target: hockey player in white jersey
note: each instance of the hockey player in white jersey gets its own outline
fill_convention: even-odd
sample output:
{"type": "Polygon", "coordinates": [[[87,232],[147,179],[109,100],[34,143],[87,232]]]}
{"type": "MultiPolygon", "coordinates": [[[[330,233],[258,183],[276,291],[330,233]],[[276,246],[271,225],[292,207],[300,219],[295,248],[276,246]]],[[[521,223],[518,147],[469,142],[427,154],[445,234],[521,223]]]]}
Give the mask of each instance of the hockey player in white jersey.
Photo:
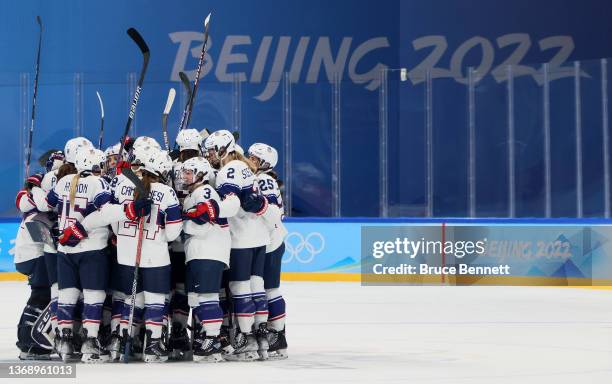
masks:
{"type": "MultiPolygon", "coordinates": [[[[248,154],[251,161],[257,165],[256,178],[259,192],[266,197],[269,203],[269,207],[263,218],[270,232],[270,242],[266,248],[264,272],[264,286],[268,304],[268,311],[266,333],[268,345],[267,353],[270,359],[282,359],[287,358],[287,344],[285,334],[285,301],[279,289],[282,260],[285,249],[284,239],[288,232],[281,221],[283,214],[283,203],[276,174],[273,169],[278,161],[278,153],[273,147],[262,143],[255,143],[249,147],[248,154]]],[[[258,336],[258,341],[261,346],[261,340],[258,336]]]]}
{"type": "MultiPolygon", "coordinates": [[[[81,349],[83,362],[108,362],[108,352],[99,344],[98,333],[102,312],[102,306],[108,281],[108,260],[104,251],[109,233],[107,227],[97,227],[86,231],[81,223],[85,217],[110,202],[111,197],[108,184],[100,177],[91,173],[100,166],[98,153],[92,148],[82,147],[77,149],[74,158],[74,166],[78,173],[62,177],[47,195],[48,209],[56,209],[59,213],[59,227],[62,231],[59,240],[57,265],[59,290],[58,307],[58,327],[61,333],[58,353],[65,359],[71,358],[73,351],[73,326],[76,305],[82,288],[84,303],[82,325],[86,339],[81,349]]],[[[70,150],[67,154],[74,155],[70,150]]]]}
{"type": "Polygon", "coordinates": [[[43,255],[44,251],[44,243],[34,241],[25,224],[32,224],[36,216],[40,216],[32,197],[32,189],[39,187],[43,178],[42,174],[34,174],[27,178],[24,188],[18,192],[16,199],[16,207],[22,214],[22,220],[20,224],[15,242],[15,250],[14,259],[16,270],[28,277],[28,284],[30,288],[30,295],[24,308],[18,324],[17,339],[16,345],[20,350],[19,358],[23,360],[30,360],[34,359],[41,360],[50,359],[50,351],[40,348],[31,336],[31,331],[36,320],[50,301],[50,285],[43,255]]]}
{"type": "MultiPolygon", "coordinates": [[[[172,318],[171,323],[171,330],[169,343],[170,359],[183,359],[188,357],[191,346],[187,330],[187,323],[189,318],[190,308],[188,302],[185,288],[186,266],[186,260],[183,241],[180,236],[171,245],[172,283],[173,290],[170,305],[170,310],[172,318]]],[[[194,129],[183,129],[177,134],[176,143],[179,148],[179,156],[173,161],[173,174],[172,176],[173,186],[180,202],[188,195],[189,191],[183,187],[181,178],[183,162],[200,155],[201,151],[201,147],[202,137],[198,131],[194,129]]]]}
{"type": "MultiPolygon", "coordinates": [[[[144,320],[146,332],[146,344],[143,357],[145,362],[159,362],[167,360],[168,354],[162,339],[162,327],[166,295],[170,294],[171,282],[170,257],[168,250],[168,243],[174,240],[180,235],[182,224],[179,202],[174,191],[164,183],[165,177],[171,169],[171,161],[166,153],[149,147],[135,147],[132,169],[139,168],[142,179],[150,194],[151,210],[145,220],[140,267],[139,284],[136,302],[137,311],[144,320]]],[[[137,238],[136,234],[137,222],[133,219],[118,222],[113,228],[116,232],[119,269],[119,280],[124,294],[131,294],[137,238]]],[[[115,200],[121,204],[134,199],[134,185],[125,177],[115,188],[115,200]]],[[[129,315],[129,306],[126,305],[121,324],[123,336],[127,335],[127,322],[129,315]]]]}
{"type": "MultiPolygon", "coordinates": [[[[51,289],[51,301],[49,310],[51,314],[49,327],[53,335],[57,326],[57,303],[58,295],[57,272],[57,248],[54,242],[44,244],[44,256],[49,282],[51,289]]],[[[63,151],[57,151],[50,154],[46,164],[46,172],[42,180],[40,187],[42,192],[38,198],[42,207],[46,207],[46,200],[42,201],[42,198],[46,196],[56,185],[58,178],[58,174],[60,167],[64,165],[65,157],[63,151]]],[[[53,238],[57,238],[58,225],[56,212],[49,212],[48,215],[51,225],[51,229],[50,234],[53,238]]]]}
{"type": "Polygon", "coordinates": [[[265,295],[263,285],[263,276],[266,245],[270,242],[269,234],[260,217],[267,209],[268,204],[266,198],[256,193],[254,170],[250,168],[250,162],[236,151],[234,136],[227,130],[213,132],[206,140],[210,149],[209,158],[219,162],[220,168],[216,180],[217,191],[223,200],[217,217],[228,217],[232,242],[232,248],[230,254],[229,286],[232,296],[233,307],[239,328],[233,341],[234,353],[233,358],[240,360],[253,360],[258,358],[258,344],[253,331],[255,315],[267,315],[265,295]]]}
{"type": "Polygon", "coordinates": [[[208,175],[213,171],[207,160],[202,157],[195,157],[184,162],[182,166],[182,185],[190,192],[183,202],[184,231],[186,236],[185,249],[187,265],[186,272],[186,286],[189,302],[194,314],[194,318],[201,326],[196,328],[193,343],[193,359],[197,362],[218,362],[222,360],[222,353],[232,353],[228,337],[221,338],[220,332],[224,314],[219,303],[219,290],[221,289],[223,272],[229,265],[231,238],[227,219],[215,217],[215,213],[219,211],[220,197],[214,188],[208,184],[208,175]]]}
{"type": "Polygon", "coordinates": [[[162,339],[162,327],[166,295],[170,292],[170,259],[167,244],[178,237],[182,228],[181,213],[178,200],[173,190],[163,182],[171,169],[171,161],[166,153],[155,148],[138,146],[134,148],[131,167],[141,178],[149,194],[146,207],[140,206],[141,199],[134,195],[135,187],[129,179],[122,177],[114,187],[114,203],[102,209],[99,214],[84,223],[85,228],[89,227],[94,219],[98,222],[106,222],[118,220],[111,224],[117,236],[118,283],[126,298],[121,321],[121,332],[125,343],[128,333],[128,321],[136,250],[138,240],[137,229],[140,209],[144,209],[143,215],[145,218],[139,276],[137,287],[136,306],[134,313],[134,332],[139,328],[139,324],[144,320],[146,332],[146,345],[144,351],[144,362],[162,362],[167,360],[168,354],[162,339]],[[128,217],[122,218],[124,212],[128,217]]]}

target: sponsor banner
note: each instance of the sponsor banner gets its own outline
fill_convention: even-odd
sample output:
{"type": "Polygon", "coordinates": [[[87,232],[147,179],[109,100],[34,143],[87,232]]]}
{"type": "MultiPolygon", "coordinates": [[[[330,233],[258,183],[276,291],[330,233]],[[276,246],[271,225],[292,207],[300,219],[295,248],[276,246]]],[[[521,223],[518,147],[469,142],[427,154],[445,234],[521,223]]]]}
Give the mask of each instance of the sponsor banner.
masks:
{"type": "MultiPolygon", "coordinates": [[[[289,232],[285,240],[286,250],[282,262],[283,279],[300,280],[312,276],[317,280],[341,280],[360,281],[364,284],[400,284],[517,285],[612,285],[612,226],[602,221],[591,220],[575,221],[476,220],[451,219],[446,222],[435,220],[369,220],[365,219],[347,220],[331,220],[323,219],[301,220],[289,219],[286,225],[289,232]]],[[[18,222],[0,223],[0,271],[15,278],[13,260],[15,238],[18,222]]]]}

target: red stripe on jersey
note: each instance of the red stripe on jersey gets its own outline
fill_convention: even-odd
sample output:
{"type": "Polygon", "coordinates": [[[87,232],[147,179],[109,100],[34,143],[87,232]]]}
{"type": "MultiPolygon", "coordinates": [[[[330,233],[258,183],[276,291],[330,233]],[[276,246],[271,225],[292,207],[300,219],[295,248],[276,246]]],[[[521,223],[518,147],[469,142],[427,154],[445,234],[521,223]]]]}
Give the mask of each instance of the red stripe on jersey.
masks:
{"type": "Polygon", "coordinates": [[[223,319],[216,319],[212,320],[203,320],[202,319],[201,324],[214,323],[218,323],[223,322],[223,319]]]}
{"type": "Polygon", "coordinates": [[[284,313],[282,314],[272,318],[269,318],[268,321],[272,321],[280,319],[285,317],[286,315],[286,313],[284,313]]]}

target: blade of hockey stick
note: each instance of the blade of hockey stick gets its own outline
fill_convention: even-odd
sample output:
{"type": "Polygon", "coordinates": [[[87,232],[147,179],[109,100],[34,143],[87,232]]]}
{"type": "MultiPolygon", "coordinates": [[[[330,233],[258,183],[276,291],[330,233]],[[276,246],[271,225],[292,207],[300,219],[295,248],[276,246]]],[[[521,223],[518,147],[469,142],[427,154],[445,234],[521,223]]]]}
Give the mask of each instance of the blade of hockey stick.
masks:
{"type": "MultiPolygon", "coordinates": [[[[182,70],[179,74],[180,79],[187,96],[183,111],[181,118],[181,121],[179,125],[179,132],[181,131],[186,114],[187,115],[192,97],[192,91],[189,78],[182,70]]],[[[176,143],[175,141],[173,148],[176,149],[176,143]]]]}
{"type": "Polygon", "coordinates": [[[180,79],[187,94],[187,102],[185,103],[185,107],[187,107],[189,102],[191,98],[192,91],[191,88],[190,81],[185,73],[181,71],[179,74],[180,79]]]}
{"type": "Polygon", "coordinates": [[[167,151],[169,151],[169,140],[167,130],[167,119],[175,99],[176,94],[176,90],[172,87],[169,91],[168,96],[162,117],[162,131],[164,143],[167,151]]]}
{"type": "Polygon", "coordinates": [[[97,90],[96,92],[99,102],[101,114],[101,122],[99,138],[98,149],[102,149],[103,140],[104,122],[104,107],[102,99],[100,94],[97,90]]]}
{"type": "Polygon", "coordinates": [[[127,33],[132,39],[139,47],[143,55],[149,53],[149,48],[148,46],[138,31],[134,28],[128,28],[127,33]]]}
{"type": "Polygon", "coordinates": [[[150,57],[150,52],[148,47],[144,40],[135,28],[131,28],[126,31],[136,44],[137,44],[143,55],[143,63],[138,82],[133,98],[129,113],[128,119],[126,125],[122,138],[121,138],[119,154],[122,154],[124,149],[125,141],[129,133],[130,128],[134,118],[143,83],[150,57]]]}
{"type": "Polygon", "coordinates": [[[34,88],[32,104],[32,111],[27,152],[26,167],[25,166],[26,173],[26,177],[29,176],[29,172],[32,152],[32,145],[35,117],[35,112],[37,96],[39,78],[40,60],[42,41],[43,28],[42,21],[40,16],[36,16],[36,20],[39,27],[39,37],[36,62],[35,73],[34,88]]]}
{"type": "Polygon", "coordinates": [[[187,115],[189,108],[190,103],[192,99],[192,91],[190,81],[188,77],[183,71],[179,72],[179,76],[183,85],[184,88],[187,95],[187,99],[184,106],[183,112],[181,116],[181,120],[179,126],[179,130],[180,132],[183,128],[184,120],[187,115]]]}

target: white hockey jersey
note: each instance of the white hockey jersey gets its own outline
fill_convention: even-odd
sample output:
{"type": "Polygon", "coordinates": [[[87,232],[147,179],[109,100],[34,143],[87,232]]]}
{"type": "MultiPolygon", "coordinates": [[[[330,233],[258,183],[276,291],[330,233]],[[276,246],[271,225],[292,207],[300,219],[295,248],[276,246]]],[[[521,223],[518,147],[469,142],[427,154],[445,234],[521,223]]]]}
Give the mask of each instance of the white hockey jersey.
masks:
{"type": "MultiPolygon", "coordinates": [[[[144,268],[165,266],[171,264],[168,250],[168,243],[173,241],[179,236],[182,229],[182,222],[179,202],[175,193],[169,186],[161,183],[151,183],[150,197],[152,201],[151,213],[145,218],[140,266],[144,268]]],[[[134,266],[138,237],[138,221],[123,219],[110,225],[117,236],[117,259],[119,264],[134,266]]],[[[124,176],[117,179],[114,190],[113,203],[123,205],[133,200],[134,196],[134,184],[124,176]]]]}
{"type": "MultiPolygon", "coordinates": [[[[41,188],[44,193],[45,198],[49,191],[53,189],[57,183],[57,170],[53,170],[46,173],[43,178],[41,182],[41,188]]],[[[44,252],[51,253],[57,253],[57,249],[56,249],[55,245],[47,244],[45,242],[44,252]]],[[[34,199],[38,207],[40,204],[38,199],[34,199]]],[[[45,206],[46,204],[46,199],[42,205],[45,206]]],[[[34,193],[34,197],[38,196],[34,193]]]]}
{"type": "MultiPolygon", "coordinates": [[[[56,209],[59,215],[59,227],[60,231],[66,228],[70,223],[75,221],[82,222],[85,217],[99,209],[104,205],[111,201],[110,189],[108,183],[100,177],[92,175],[82,176],[78,179],[74,201],[70,204],[70,192],[72,181],[76,175],[73,174],[65,176],[57,182],[56,186],[47,194],[48,209],[56,209]]],[[[107,245],[109,234],[108,228],[104,227],[96,227],[88,231],[88,236],[73,247],[58,245],[58,251],[66,253],[78,253],[88,251],[104,249],[107,245]]]]}
{"type": "Polygon", "coordinates": [[[53,170],[46,173],[43,178],[41,182],[41,189],[46,193],[47,193],[54,188],[57,182],[57,170],[53,170]]]}
{"type": "MultiPolygon", "coordinates": [[[[220,261],[229,266],[229,261],[231,246],[231,238],[229,226],[227,219],[223,218],[219,218],[216,223],[212,223],[198,224],[191,220],[186,220],[183,226],[183,230],[186,235],[185,245],[186,262],[196,259],[207,259],[220,261]]],[[[209,185],[201,185],[184,199],[183,206],[183,211],[186,212],[198,204],[211,200],[215,200],[219,204],[221,200],[215,189],[209,185]]]]}
{"type": "MultiPolygon", "coordinates": [[[[182,162],[178,159],[173,160],[173,170],[172,170],[174,177],[174,188],[177,197],[180,204],[182,204],[184,199],[190,192],[183,188],[182,177],[182,162]]],[[[177,252],[185,252],[183,240],[182,236],[179,236],[170,246],[172,251],[177,252]]]]}
{"type": "Polygon", "coordinates": [[[37,243],[33,241],[25,225],[25,224],[33,219],[38,212],[38,211],[30,193],[26,189],[18,192],[16,199],[16,206],[23,214],[22,220],[18,229],[15,244],[14,263],[20,263],[35,259],[42,255],[44,251],[42,243],[37,243]]]}
{"type": "Polygon", "coordinates": [[[288,232],[281,220],[283,215],[283,205],[281,193],[277,182],[273,177],[266,173],[259,173],[256,177],[257,185],[260,193],[268,199],[269,205],[268,212],[262,216],[270,233],[270,242],[266,248],[266,252],[271,252],[275,250],[283,243],[284,239],[288,232]]]}
{"type": "MultiPolygon", "coordinates": [[[[270,238],[268,230],[264,223],[262,218],[253,213],[247,212],[239,207],[236,214],[226,216],[222,209],[219,216],[228,218],[232,240],[232,248],[237,249],[251,248],[265,246],[270,243],[270,238]]],[[[244,162],[237,160],[232,160],[220,169],[216,177],[217,190],[222,199],[226,199],[235,197],[241,200],[247,195],[257,191],[256,186],[254,186],[255,178],[254,174],[244,162]]]]}

